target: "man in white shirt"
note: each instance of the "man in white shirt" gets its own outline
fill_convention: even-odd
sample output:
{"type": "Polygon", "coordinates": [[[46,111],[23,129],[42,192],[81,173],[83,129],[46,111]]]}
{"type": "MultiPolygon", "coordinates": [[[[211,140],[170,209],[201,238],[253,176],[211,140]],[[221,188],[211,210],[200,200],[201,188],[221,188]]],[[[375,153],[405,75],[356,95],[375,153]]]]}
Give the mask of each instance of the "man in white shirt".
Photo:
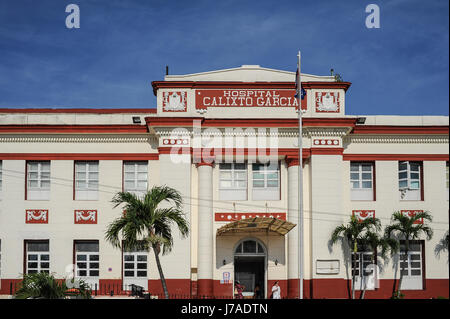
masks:
{"type": "Polygon", "coordinates": [[[273,286],[272,289],[272,299],[281,299],[281,289],[279,285],[278,286],[278,281],[276,281],[273,286]]]}

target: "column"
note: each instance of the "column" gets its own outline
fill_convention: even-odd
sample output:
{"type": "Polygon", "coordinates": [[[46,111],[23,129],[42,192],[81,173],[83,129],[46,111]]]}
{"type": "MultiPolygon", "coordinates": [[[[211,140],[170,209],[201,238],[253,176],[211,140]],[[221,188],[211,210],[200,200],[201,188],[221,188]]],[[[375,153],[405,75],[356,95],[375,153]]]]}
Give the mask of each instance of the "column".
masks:
{"type": "Polygon", "coordinates": [[[297,225],[287,234],[288,246],[288,298],[298,298],[299,294],[299,201],[298,175],[299,173],[299,162],[298,158],[287,158],[286,161],[288,168],[288,221],[297,225]]]}
{"type": "Polygon", "coordinates": [[[312,244],[311,248],[312,276],[312,285],[311,289],[314,294],[312,298],[348,298],[348,293],[345,281],[347,277],[342,249],[338,245],[334,245],[330,252],[329,242],[332,232],[339,224],[346,223],[351,216],[351,212],[344,211],[343,194],[343,188],[348,187],[349,183],[344,183],[343,176],[343,169],[342,150],[337,149],[333,150],[317,151],[312,148],[311,163],[311,178],[312,182],[311,189],[311,219],[312,244]],[[340,270],[339,275],[333,274],[316,274],[316,264],[317,260],[340,260],[340,270]]]}
{"type": "Polygon", "coordinates": [[[213,165],[212,163],[201,162],[197,164],[198,172],[198,224],[198,268],[197,273],[198,277],[197,286],[197,294],[200,296],[213,296],[213,242],[214,237],[213,230],[213,179],[212,175],[213,165]]]}

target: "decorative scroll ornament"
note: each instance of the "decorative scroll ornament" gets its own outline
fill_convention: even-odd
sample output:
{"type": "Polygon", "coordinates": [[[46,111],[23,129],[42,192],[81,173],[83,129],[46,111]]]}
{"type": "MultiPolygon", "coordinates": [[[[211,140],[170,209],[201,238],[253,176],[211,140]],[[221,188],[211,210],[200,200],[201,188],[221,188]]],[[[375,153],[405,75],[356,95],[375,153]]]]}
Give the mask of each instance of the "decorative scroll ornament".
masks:
{"type": "Polygon", "coordinates": [[[339,96],[339,92],[316,92],[316,111],[319,112],[339,112],[340,108],[339,96]]]}
{"type": "Polygon", "coordinates": [[[47,224],[48,222],[48,210],[26,210],[26,223],[33,224],[39,223],[43,224],[47,224]]]}
{"type": "Polygon", "coordinates": [[[75,224],[96,224],[97,222],[97,210],[76,210],[74,211],[75,217],[75,224]]]}
{"type": "Polygon", "coordinates": [[[375,210],[353,210],[352,213],[360,222],[365,220],[369,218],[375,218],[375,210]]]}
{"type": "Polygon", "coordinates": [[[178,92],[171,91],[167,92],[163,92],[163,111],[166,112],[182,112],[186,111],[186,92],[178,92]]]}
{"type": "MultiPolygon", "coordinates": [[[[401,213],[403,216],[410,217],[410,218],[415,216],[417,213],[421,213],[424,211],[422,210],[401,210],[401,213]]],[[[420,218],[413,223],[415,224],[423,224],[423,218],[420,218]]]]}

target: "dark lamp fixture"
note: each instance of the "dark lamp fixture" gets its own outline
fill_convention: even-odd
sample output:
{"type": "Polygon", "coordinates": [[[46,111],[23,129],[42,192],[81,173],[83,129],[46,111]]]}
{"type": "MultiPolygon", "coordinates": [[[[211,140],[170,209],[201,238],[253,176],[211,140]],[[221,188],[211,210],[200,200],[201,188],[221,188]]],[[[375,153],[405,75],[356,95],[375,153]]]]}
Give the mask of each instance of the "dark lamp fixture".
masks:
{"type": "Polygon", "coordinates": [[[141,120],[139,116],[134,116],[133,118],[132,116],[133,123],[136,124],[140,124],[141,122],[141,120]]]}
{"type": "Polygon", "coordinates": [[[356,124],[365,124],[366,118],[364,117],[358,117],[356,120],[356,124]]]}

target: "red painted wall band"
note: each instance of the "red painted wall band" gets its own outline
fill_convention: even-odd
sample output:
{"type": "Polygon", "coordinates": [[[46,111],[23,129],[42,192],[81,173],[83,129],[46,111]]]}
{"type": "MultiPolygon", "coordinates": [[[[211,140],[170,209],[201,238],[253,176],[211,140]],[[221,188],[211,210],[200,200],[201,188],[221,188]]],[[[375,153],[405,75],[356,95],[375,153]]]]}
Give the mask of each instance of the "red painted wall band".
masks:
{"type": "MultiPolygon", "coordinates": [[[[159,160],[159,154],[171,154],[172,147],[159,147],[159,153],[65,153],[0,153],[0,159],[7,160],[159,160]]],[[[449,154],[343,154],[343,160],[348,161],[396,161],[400,160],[421,161],[449,161],[449,154]]],[[[309,158],[311,154],[316,155],[342,155],[343,148],[313,148],[311,149],[303,149],[303,158],[309,158]]],[[[271,152],[269,148],[261,151],[252,152],[247,149],[234,149],[229,153],[225,153],[228,151],[223,149],[221,153],[223,156],[228,154],[237,155],[269,155],[276,151],[271,152]]],[[[298,149],[293,149],[281,148],[277,150],[277,154],[281,156],[287,156],[289,162],[298,157],[298,149]]],[[[179,147],[178,154],[182,149],[185,153],[187,149],[190,154],[194,153],[192,149],[179,147]]],[[[292,162],[290,162],[294,165],[299,165],[292,162]]]]}
{"type": "MultiPolygon", "coordinates": [[[[201,296],[232,297],[233,291],[233,284],[220,284],[220,280],[205,279],[199,281],[201,288],[196,294],[191,294],[191,288],[196,282],[189,279],[171,279],[169,277],[166,281],[170,295],[189,296],[201,296]]],[[[304,280],[304,298],[312,298],[316,299],[329,298],[339,298],[348,299],[350,281],[342,278],[331,278],[304,280]]],[[[419,290],[401,290],[406,299],[425,299],[441,297],[449,298],[449,278],[444,279],[426,279],[425,289],[419,290]]],[[[374,290],[366,290],[365,299],[388,299],[392,296],[393,279],[381,279],[379,288],[374,290]]],[[[99,279],[98,295],[109,294],[111,290],[116,294],[120,292],[123,283],[121,279],[99,279]]],[[[281,288],[281,294],[283,298],[298,298],[298,279],[291,279],[287,280],[279,280],[279,284],[281,288]]],[[[20,286],[21,279],[6,279],[1,279],[0,295],[9,295],[11,287],[13,294],[20,286]]],[[[148,284],[150,294],[163,295],[162,285],[159,279],[149,279],[148,284]]],[[[267,298],[270,294],[271,288],[275,280],[269,280],[267,283],[267,298]]],[[[356,297],[358,300],[362,291],[356,291],[356,297]]]]}
{"type": "Polygon", "coordinates": [[[327,148],[323,147],[325,148],[311,148],[311,155],[343,155],[344,148],[327,148]]]}

